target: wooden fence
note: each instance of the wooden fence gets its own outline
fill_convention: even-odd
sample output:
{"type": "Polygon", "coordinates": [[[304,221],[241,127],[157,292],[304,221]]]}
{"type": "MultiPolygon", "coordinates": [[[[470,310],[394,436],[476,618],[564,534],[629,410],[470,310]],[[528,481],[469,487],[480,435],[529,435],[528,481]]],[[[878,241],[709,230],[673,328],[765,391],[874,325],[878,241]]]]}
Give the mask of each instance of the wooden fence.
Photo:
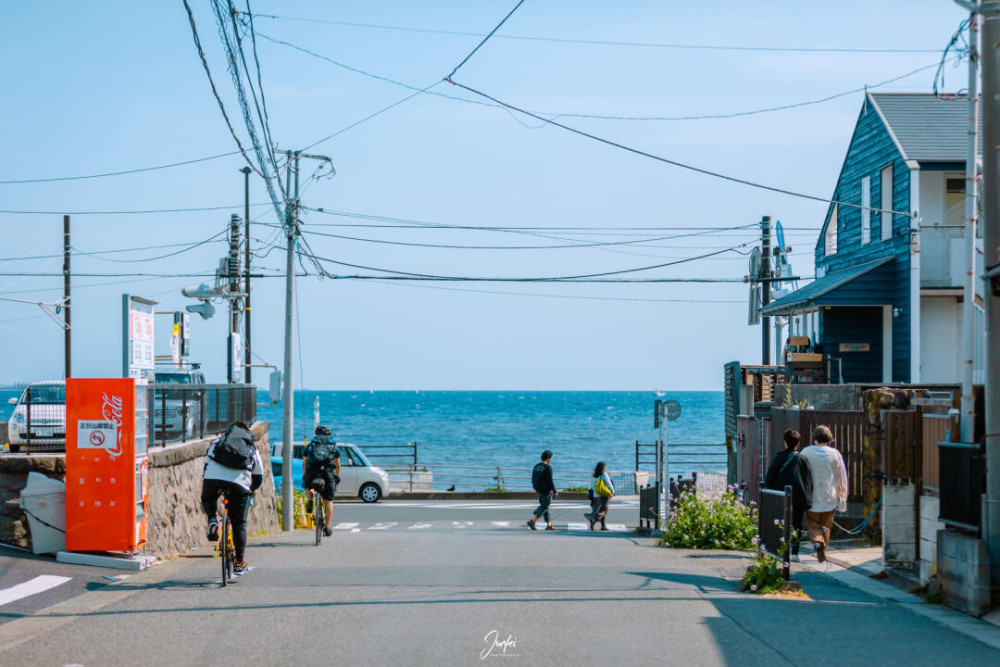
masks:
{"type": "Polygon", "coordinates": [[[771,412],[769,435],[765,449],[768,459],[783,448],[783,435],[786,429],[791,428],[800,432],[802,439],[801,448],[810,444],[813,430],[820,425],[826,425],[833,432],[835,448],[842,453],[848,473],[849,483],[848,503],[864,503],[863,486],[866,476],[872,475],[875,471],[866,469],[864,463],[864,440],[865,422],[864,413],[860,411],[827,411],[773,408],[771,412]]]}

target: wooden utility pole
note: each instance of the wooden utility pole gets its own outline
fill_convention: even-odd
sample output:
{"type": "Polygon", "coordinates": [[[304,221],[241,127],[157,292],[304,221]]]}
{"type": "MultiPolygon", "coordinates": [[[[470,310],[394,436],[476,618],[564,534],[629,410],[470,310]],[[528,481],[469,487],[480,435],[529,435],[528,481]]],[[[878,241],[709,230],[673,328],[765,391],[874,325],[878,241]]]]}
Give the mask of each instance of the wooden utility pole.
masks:
{"type": "Polygon", "coordinates": [[[64,371],[65,379],[72,378],[71,347],[71,305],[70,301],[71,283],[71,276],[70,261],[71,253],[70,230],[70,215],[63,215],[64,235],[64,262],[63,266],[64,288],[64,297],[63,301],[64,315],[64,371]]]}
{"type": "MultiPolygon", "coordinates": [[[[983,188],[982,192],[984,255],[987,276],[996,275],[1000,270],[1000,166],[997,159],[1000,146],[1000,46],[1000,0],[983,0],[979,9],[982,26],[982,48],[983,188]]],[[[985,451],[987,475],[986,492],[983,505],[983,537],[987,544],[991,565],[991,579],[994,604],[1000,603],[997,593],[1000,589],[1000,279],[990,278],[984,293],[987,327],[985,401],[986,434],[985,451]]]]}

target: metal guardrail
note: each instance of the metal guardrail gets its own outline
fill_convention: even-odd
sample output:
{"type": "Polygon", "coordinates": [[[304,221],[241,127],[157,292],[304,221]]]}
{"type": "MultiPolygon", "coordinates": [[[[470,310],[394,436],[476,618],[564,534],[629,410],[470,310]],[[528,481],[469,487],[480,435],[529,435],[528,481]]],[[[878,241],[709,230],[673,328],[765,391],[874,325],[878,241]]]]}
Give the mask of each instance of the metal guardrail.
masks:
{"type": "MultiPolygon", "coordinates": [[[[476,492],[498,490],[517,492],[532,492],[532,469],[497,466],[465,466],[422,464],[411,464],[406,466],[382,467],[390,476],[392,488],[409,492],[422,491],[471,491],[476,492]]],[[[553,475],[556,488],[561,491],[573,488],[589,489],[593,481],[592,471],[566,470],[556,470],[553,475]]],[[[637,493],[636,472],[608,471],[618,495],[632,495],[637,493]]],[[[366,454],[370,447],[365,447],[366,454]]]]}
{"type": "Polygon", "coordinates": [[[771,555],[782,562],[783,578],[787,581],[790,577],[790,562],[792,530],[791,516],[792,512],[792,486],[786,486],[783,491],[761,489],[758,510],[758,532],[761,546],[771,555]]]}
{"type": "Polygon", "coordinates": [[[982,496],[985,490],[985,456],[979,443],[938,442],[940,479],[940,501],[939,520],[949,525],[979,533],[981,528],[982,496]]]}
{"type": "Polygon", "coordinates": [[[152,443],[164,446],[168,443],[199,439],[209,435],[222,432],[234,421],[241,421],[251,425],[256,418],[257,386],[241,384],[200,384],[154,383],[148,393],[152,443]]]}

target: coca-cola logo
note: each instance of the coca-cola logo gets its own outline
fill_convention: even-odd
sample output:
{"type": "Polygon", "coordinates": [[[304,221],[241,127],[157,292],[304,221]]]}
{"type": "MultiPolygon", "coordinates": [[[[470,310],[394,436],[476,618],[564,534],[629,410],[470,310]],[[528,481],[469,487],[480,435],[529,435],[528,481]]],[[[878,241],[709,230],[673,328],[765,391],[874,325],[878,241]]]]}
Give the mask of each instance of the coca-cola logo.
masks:
{"type": "Polygon", "coordinates": [[[105,420],[115,423],[117,432],[116,445],[115,450],[108,450],[109,455],[113,458],[121,455],[123,414],[123,401],[122,397],[113,395],[109,397],[105,392],[102,396],[102,416],[105,420]]]}

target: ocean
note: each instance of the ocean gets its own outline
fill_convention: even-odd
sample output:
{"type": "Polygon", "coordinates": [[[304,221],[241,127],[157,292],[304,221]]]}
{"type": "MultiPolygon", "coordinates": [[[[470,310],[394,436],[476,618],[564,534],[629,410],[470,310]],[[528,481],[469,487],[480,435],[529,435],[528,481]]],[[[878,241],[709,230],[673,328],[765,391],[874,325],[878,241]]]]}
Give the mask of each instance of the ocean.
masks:
{"type": "MultiPolygon", "coordinates": [[[[667,442],[717,446],[725,442],[723,392],[669,392],[662,396],[650,391],[295,391],[295,443],[313,433],[313,398],[319,398],[320,423],[330,427],[336,440],[357,445],[379,463],[379,451],[368,446],[418,443],[418,462],[423,465],[532,467],[545,448],[554,451],[553,466],[557,471],[591,471],[598,460],[606,461],[609,471],[635,470],[635,442],[654,443],[659,435],[653,420],[654,399],[677,400],[683,409],[680,417],[668,425],[667,442]]],[[[258,419],[270,422],[271,444],[282,442],[282,405],[258,407],[258,419]]],[[[693,469],[724,470],[726,466],[674,466],[672,473],[693,469]]]]}

